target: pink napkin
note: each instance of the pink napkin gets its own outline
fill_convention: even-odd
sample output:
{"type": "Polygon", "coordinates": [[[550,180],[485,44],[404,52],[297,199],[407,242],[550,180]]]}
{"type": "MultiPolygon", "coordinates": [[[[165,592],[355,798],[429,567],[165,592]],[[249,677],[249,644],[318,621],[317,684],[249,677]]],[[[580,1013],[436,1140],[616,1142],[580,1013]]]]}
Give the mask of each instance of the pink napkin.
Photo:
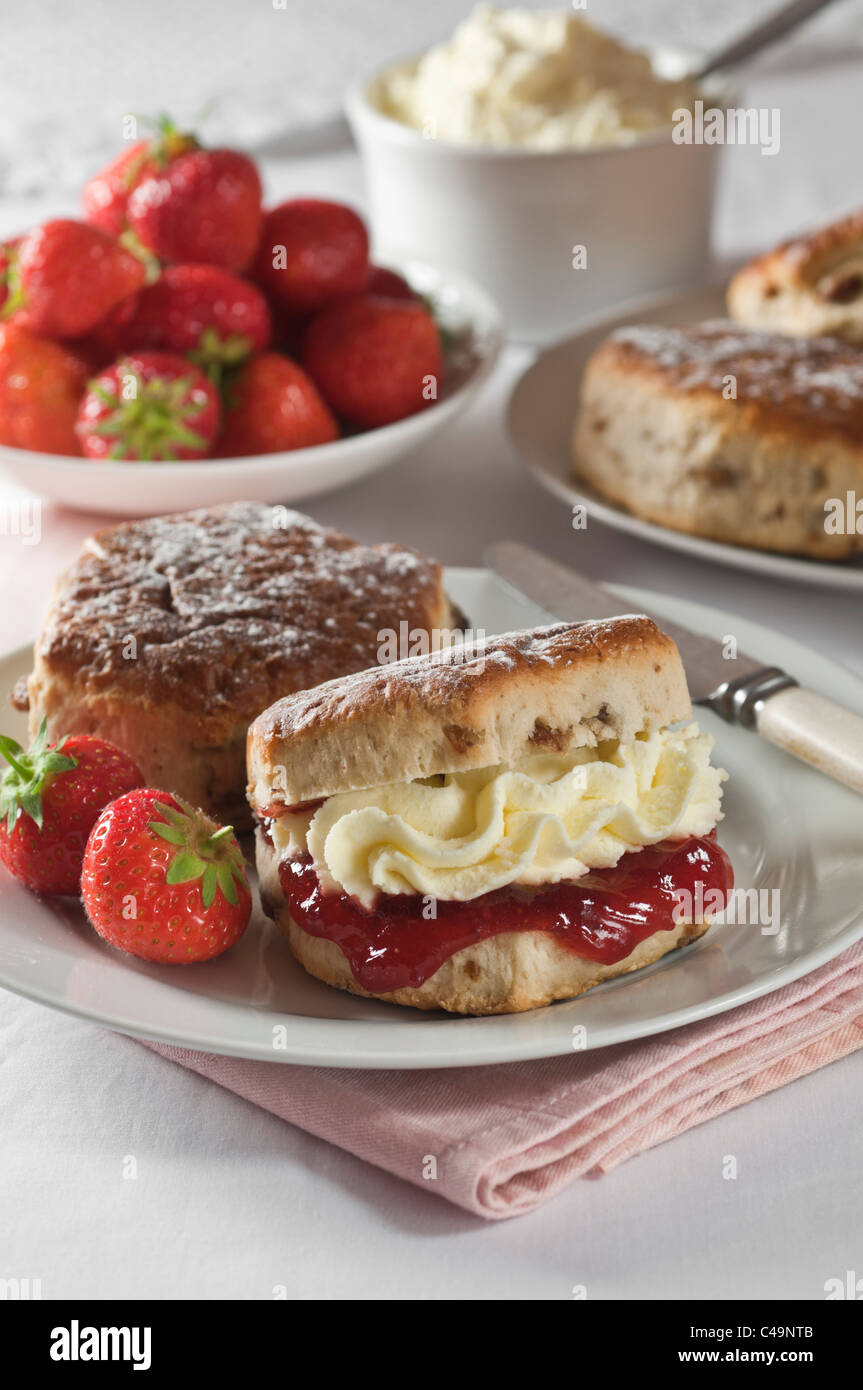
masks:
{"type": "Polygon", "coordinates": [[[148,1044],[156,1051],[309,1132],[487,1219],[503,1219],[531,1211],[578,1177],[605,1172],[638,1153],[863,1047],[863,942],[804,979],[721,1016],[640,1042],[540,1061],[439,1071],[370,1071],[309,1068],[215,1056],[174,1047],[148,1044]]]}

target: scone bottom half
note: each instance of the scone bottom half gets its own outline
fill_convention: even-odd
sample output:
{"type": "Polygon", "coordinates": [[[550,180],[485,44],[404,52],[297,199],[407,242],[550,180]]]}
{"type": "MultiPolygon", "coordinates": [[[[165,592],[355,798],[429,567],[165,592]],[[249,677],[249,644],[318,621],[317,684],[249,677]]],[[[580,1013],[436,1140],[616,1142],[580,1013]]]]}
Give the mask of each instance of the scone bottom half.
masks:
{"type": "Polygon", "coordinates": [[[710,764],[711,739],[694,726],[682,663],[674,643],[646,617],[635,615],[603,622],[555,625],[493,638],[461,653],[414,658],[338,680],[278,702],[251,725],[248,746],[249,796],[256,823],[256,856],[263,903],[307,972],[336,988],[398,1004],[472,1015],[520,1012],[572,997],[618,975],[642,968],[703,934],[734,883],[729,859],[715,839],[724,773],[710,764]]]}

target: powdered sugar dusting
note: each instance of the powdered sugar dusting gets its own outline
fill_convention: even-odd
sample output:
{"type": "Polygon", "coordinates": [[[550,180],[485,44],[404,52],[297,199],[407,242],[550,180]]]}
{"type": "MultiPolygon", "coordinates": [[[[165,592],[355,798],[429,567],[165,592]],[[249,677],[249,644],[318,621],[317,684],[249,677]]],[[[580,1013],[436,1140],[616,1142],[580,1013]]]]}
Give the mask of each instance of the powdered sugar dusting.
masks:
{"type": "Polygon", "coordinates": [[[127,686],[137,699],[175,699],[209,711],[221,705],[249,718],[278,696],[375,663],[382,630],[406,623],[420,629],[440,623],[440,568],[436,563],[393,545],[365,546],[284,508],[241,502],[189,513],[125,524],[99,533],[87,543],[58,590],[39,648],[49,666],[65,668],[90,689],[127,686]]]}
{"type": "Polygon", "coordinates": [[[617,330],[610,340],[637,358],[642,358],[673,380],[676,387],[684,391],[712,390],[732,408],[742,402],[782,411],[795,420],[834,427],[863,441],[863,352],[830,338],[806,339],[751,330],[723,319],[690,326],[637,325],[617,330]],[[733,378],[733,396],[728,383],[733,378]]]}
{"type": "Polygon", "coordinates": [[[491,637],[421,656],[411,657],[332,680],[317,690],[303,691],[283,699],[266,712],[256,727],[260,737],[284,736],[314,725],[322,726],[398,706],[423,706],[436,709],[457,709],[461,699],[471,694],[478,682],[496,683],[495,673],[513,674],[539,667],[564,667],[593,655],[600,659],[625,645],[632,652],[644,643],[654,643],[660,638],[654,623],[642,614],[573,624],[561,623],[491,637]]]}

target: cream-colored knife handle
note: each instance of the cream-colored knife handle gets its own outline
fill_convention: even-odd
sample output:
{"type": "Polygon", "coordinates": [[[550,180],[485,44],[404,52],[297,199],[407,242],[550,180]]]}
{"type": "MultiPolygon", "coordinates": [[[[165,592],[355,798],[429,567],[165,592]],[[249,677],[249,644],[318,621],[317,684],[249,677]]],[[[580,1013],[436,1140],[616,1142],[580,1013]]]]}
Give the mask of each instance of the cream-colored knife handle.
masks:
{"type": "Polygon", "coordinates": [[[755,720],[758,733],[770,742],[863,795],[863,717],[843,708],[829,699],[805,688],[794,686],[780,691],[757,706],[755,720]]]}

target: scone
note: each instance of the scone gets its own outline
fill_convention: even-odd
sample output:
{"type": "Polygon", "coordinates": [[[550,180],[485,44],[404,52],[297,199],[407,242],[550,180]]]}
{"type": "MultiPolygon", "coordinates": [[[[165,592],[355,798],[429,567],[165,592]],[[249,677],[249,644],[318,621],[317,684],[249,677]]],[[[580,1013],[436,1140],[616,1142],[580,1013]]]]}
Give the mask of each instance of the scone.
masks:
{"type": "Polygon", "coordinates": [[[731,865],[715,839],[724,773],[710,765],[711,740],[694,725],[671,729],[692,714],[677,647],[647,617],[635,616],[600,622],[542,627],[360,673],[281,700],[255,720],[248,735],[249,799],[258,823],[255,848],[263,901],[306,971],[333,986],[398,1004],[477,1015],[523,1011],[579,994],[604,980],[642,967],[703,933],[732,885],[731,865]]]}
{"type": "Polygon", "coordinates": [[[841,561],[863,547],[863,534],[836,534],[827,526],[829,501],[863,494],[863,353],[833,339],[803,339],[757,332],[723,320],[679,327],[643,325],[617,330],[594,352],[585,370],[573,439],[573,471],[597,492],[640,517],[685,532],[728,543],[841,561]]]}
{"type": "Polygon", "coordinates": [[[172,791],[236,826],[249,825],[245,788],[245,743],[249,722],[278,697],[367,666],[378,660],[383,634],[405,630],[437,635],[456,625],[437,563],[394,545],[364,546],[287,508],[240,502],[182,514],[126,523],[95,534],[59,583],[35,651],[34,670],[15,703],[29,705],[31,731],[46,717],[51,738],[70,733],[97,734],[119,745],[136,760],[149,784],[172,791]]]}
{"type": "Polygon", "coordinates": [[[745,325],[806,337],[825,335],[838,337],[852,343],[863,343],[863,210],[808,234],[795,238],[745,265],[731,280],[727,294],[728,310],[732,317],[745,325]]]}

